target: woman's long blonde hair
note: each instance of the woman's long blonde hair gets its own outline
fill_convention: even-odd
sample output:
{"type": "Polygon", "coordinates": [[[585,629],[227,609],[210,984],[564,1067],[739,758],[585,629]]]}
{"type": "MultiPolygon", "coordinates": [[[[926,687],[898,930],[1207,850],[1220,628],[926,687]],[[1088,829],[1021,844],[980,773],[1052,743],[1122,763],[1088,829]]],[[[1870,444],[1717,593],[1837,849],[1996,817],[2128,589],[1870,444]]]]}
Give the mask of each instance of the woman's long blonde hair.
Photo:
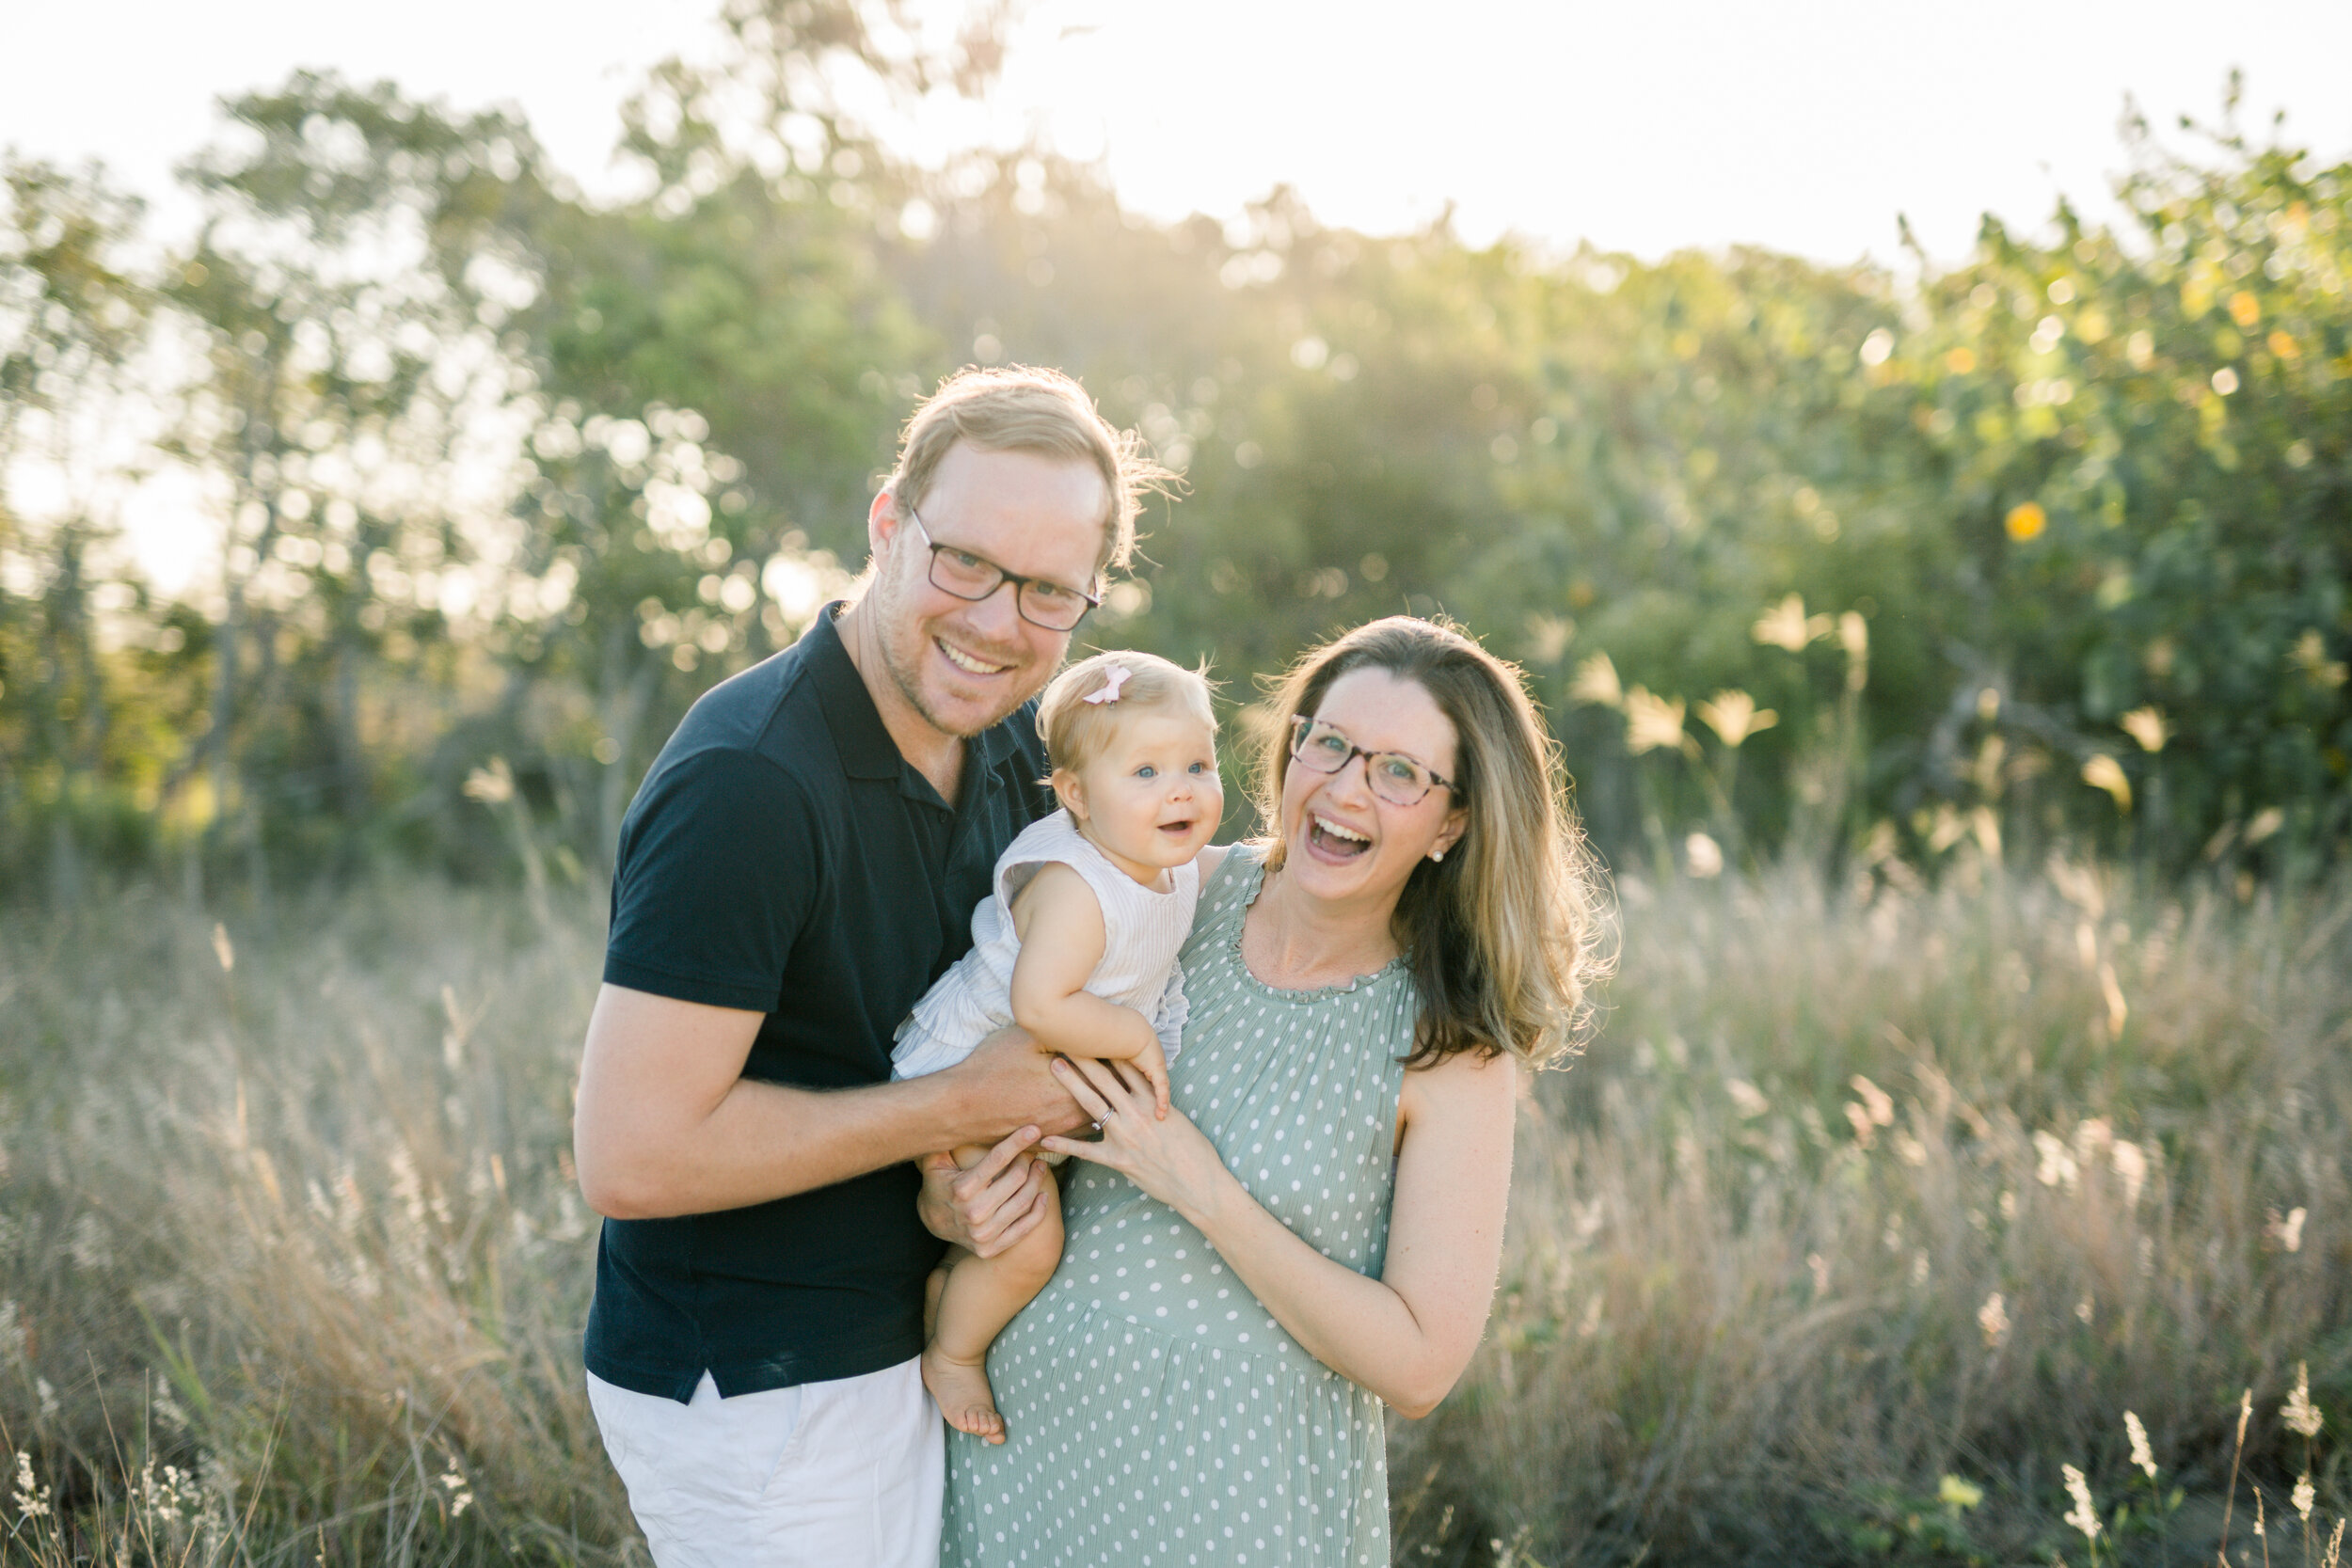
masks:
{"type": "Polygon", "coordinates": [[[1285,855],[1279,816],[1295,716],[1315,714],[1328,687],[1350,671],[1377,668],[1428,691],[1455,731],[1454,800],[1468,811],[1465,833],[1441,862],[1422,861],[1411,873],[1393,914],[1393,932],[1416,981],[1422,1007],[1408,1067],[1427,1067],[1466,1050],[1490,1057],[1505,1052],[1540,1068],[1579,1051],[1595,1010],[1594,987],[1611,969],[1606,878],[1575,816],[1558,749],[1528,695],[1521,673],[1451,625],[1399,615],[1367,624],[1306,653],[1274,687],[1258,782],[1258,802],[1267,834],[1266,869],[1279,870],[1285,855]]]}

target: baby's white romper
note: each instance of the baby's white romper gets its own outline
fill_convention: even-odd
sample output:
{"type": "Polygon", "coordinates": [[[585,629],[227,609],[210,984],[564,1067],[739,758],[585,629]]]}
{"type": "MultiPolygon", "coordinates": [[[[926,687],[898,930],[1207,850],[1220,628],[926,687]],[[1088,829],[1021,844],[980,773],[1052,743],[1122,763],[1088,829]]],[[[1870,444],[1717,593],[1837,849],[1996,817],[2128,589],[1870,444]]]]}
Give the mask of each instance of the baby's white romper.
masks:
{"type": "Polygon", "coordinates": [[[1081,833],[1065,809],[1031,823],[1005,850],[994,867],[992,895],[976,907],[972,919],[974,946],[935,982],[898,1028],[893,1053],[894,1077],[904,1080],[942,1070],[964,1060],[986,1035],[1013,1022],[1009,986],[1020,945],[1009,911],[1016,895],[1046,863],[1065,863],[1083,876],[1103,908],[1105,951],[1084,989],[1104,1000],[1133,1007],[1152,1022],[1169,1060],[1177,1055],[1184,1015],[1182,978],[1175,956],[1190,931],[1200,886],[1197,862],[1173,867],[1171,891],[1157,893],[1135,881],[1081,833]]]}

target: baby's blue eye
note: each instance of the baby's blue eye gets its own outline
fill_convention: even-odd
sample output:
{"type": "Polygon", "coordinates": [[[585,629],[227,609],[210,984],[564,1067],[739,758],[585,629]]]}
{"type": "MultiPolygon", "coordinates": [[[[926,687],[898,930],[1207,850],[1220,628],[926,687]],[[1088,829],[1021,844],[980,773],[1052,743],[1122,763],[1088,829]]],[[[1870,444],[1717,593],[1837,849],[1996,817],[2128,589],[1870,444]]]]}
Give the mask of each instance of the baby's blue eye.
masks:
{"type": "Polygon", "coordinates": [[[1144,765],[1136,769],[1136,776],[1145,779],[1149,779],[1156,776],[1156,770],[1152,765],[1144,765]]]}
{"type": "Polygon", "coordinates": [[[1189,766],[1189,772],[1198,775],[1210,771],[1209,765],[1197,761],[1189,766]]]}

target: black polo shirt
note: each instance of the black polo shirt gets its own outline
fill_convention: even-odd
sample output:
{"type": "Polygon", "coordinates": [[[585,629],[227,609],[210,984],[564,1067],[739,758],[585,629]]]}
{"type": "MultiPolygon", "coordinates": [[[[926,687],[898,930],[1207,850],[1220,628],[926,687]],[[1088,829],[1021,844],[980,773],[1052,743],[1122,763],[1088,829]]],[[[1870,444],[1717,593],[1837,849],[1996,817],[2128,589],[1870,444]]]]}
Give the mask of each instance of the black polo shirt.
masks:
{"type": "MultiPolygon", "coordinates": [[[[654,763],[621,826],[605,981],[680,1000],[765,1013],[743,1071],[751,1079],[823,1089],[886,1082],[894,1030],[926,989],[971,945],[970,917],[1009,840],[1051,807],[1031,706],[972,739],[953,810],[898,751],[841,641],[831,607],[794,646],[712,689],[691,709],[654,763]]],[[[917,1173],[904,1163],[820,1190],[737,1210],[668,1219],[604,1221],[585,1345],[587,1369],[619,1386],[686,1402],[707,1370],[723,1396],[868,1373],[920,1354],[923,1281],[943,1249],[916,1219],[917,1173]]]]}

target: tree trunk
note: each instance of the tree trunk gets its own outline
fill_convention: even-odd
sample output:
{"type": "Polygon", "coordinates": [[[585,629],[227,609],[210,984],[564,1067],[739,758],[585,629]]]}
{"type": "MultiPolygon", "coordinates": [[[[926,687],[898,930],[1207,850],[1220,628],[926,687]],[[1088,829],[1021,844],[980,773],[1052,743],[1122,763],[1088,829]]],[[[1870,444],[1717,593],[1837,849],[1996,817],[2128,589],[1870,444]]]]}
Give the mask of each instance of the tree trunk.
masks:
{"type": "Polygon", "coordinates": [[[600,783],[597,858],[608,879],[613,864],[622,818],[635,791],[639,735],[659,689],[660,673],[633,636],[633,627],[622,624],[608,633],[598,707],[606,736],[616,747],[612,761],[605,766],[600,783]]]}

